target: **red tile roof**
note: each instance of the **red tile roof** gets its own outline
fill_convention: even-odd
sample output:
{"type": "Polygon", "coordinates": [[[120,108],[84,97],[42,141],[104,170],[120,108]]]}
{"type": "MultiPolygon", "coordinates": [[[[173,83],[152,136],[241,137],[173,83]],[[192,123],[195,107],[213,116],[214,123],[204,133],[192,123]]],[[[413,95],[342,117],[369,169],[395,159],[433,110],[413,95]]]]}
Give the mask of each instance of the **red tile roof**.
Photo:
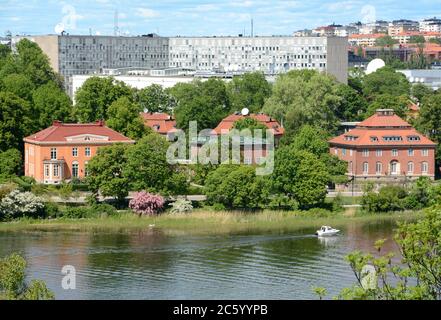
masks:
{"type": "Polygon", "coordinates": [[[69,124],[58,121],[54,121],[53,125],[43,130],[24,138],[24,142],[39,143],[58,143],[69,142],[67,138],[84,135],[99,136],[107,137],[107,140],[103,141],[104,143],[127,142],[133,142],[132,140],[117,132],[107,127],[103,121],[97,121],[96,123],[78,124],[69,124]]]}
{"type": "Polygon", "coordinates": [[[251,114],[247,116],[244,116],[240,114],[232,114],[222,120],[219,124],[213,131],[217,134],[221,134],[223,129],[229,131],[234,127],[234,123],[247,117],[254,119],[263,124],[269,129],[273,130],[275,136],[282,136],[285,132],[284,128],[280,126],[280,124],[274,119],[264,114],[251,114]]]}
{"type": "Polygon", "coordinates": [[[141,117],[143,118],[145,124],[160,134],[166,134],[171,132],[176,131],[176,121],[169,115],[165,113],[141,113],[141,117]]]}
{"type": "Polygon", "coordinates": [[[426,137],[417,131],[408,123],[397,116],[390,110],[378,110],[376,114],[357,125],[357,127],[339,136],[334,138],[328,142],[332,145],[343,145],[355,147],[360,146],[410,146],[427,146],[434,147],[437,145],[426,137]]]}

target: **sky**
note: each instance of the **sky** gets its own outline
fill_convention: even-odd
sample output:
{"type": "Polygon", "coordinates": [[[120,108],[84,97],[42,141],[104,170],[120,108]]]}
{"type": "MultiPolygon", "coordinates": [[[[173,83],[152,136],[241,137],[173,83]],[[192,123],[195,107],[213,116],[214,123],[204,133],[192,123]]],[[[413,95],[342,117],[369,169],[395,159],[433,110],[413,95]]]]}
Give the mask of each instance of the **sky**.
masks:
{"type": "Polygon", "coordinates": [[[71,34],[114,35],[115,13],[118,12],[119,35],[138,35],[154,33],[164,36],[236,35],[241,33],[250,34],[252,18],[254,20],[254,35],[288,35],[297,30],[335,23],[342,24],[359,21],[365,22],[377,19],[390,20],[403,18],[418,20],[436,16],[441,17],[441,0],[377,0],[373,1],[345,0],[305,0],[301,1],[279,0],[226,0],[222,1],[182,0],[158,0],[154,1],[138,0],[73,0],[69,1],[9,0],[0,0],[0,36],[9,30],[14,35],[26,34],[30,35],[59,33],[63,30],[71,34]]]}

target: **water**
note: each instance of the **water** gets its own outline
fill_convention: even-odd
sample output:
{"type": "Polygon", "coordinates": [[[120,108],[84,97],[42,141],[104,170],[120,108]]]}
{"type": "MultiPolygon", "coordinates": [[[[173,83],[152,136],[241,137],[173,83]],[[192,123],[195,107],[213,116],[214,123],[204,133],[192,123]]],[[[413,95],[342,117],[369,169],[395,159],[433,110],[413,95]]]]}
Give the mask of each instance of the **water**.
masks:
{"type": "Polygon", "coordinates": [[[373,252],[372,244],[378,239],[388,238],[384,249],[397,251],[395,244],[391,240],[395,223],[382,221],[374,223],[353,223],[346,226],[339,237],[322,239],[312,236],[314,229],[281,234],[274,233],[197,236],[168,236],[159,231],[149,230],[138,232],[64,232],[58,231],[36,232],[0,232],[0,257],[16,251],[22,253],[28,261],[28,276],[46,281],[50,289],[54,291],[57,299],[316,299],[311,289],[315,286],[326,287],[331,297],[339,293],[341,289],[355,284],[355,279],[343,256],[356,249],[373,252]],[[77,271],[76,290],[64,291],[61,286],[62,277],[61,270],[64,265],[73,265],[77,271]]]}

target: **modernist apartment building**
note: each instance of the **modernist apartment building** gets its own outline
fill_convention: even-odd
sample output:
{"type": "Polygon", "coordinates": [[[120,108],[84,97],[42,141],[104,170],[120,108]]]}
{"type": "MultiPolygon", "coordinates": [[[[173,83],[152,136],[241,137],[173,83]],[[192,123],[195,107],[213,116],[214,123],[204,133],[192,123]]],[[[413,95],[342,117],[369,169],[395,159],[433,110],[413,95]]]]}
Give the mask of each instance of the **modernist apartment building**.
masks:
{"type": "Polygon", "coordinates": [[[71,86],[70,81],[72,75],[102,74],[104,69],[121,68],[144,68],[148,69],[183,68],[198,71],[262,71],[269,74],[276,74],[295,69],[313,69],[333,75],[341,82],[347,82],[347,39],[338,37],[294,37],[290,36],[256,37],[176,37],[172,38],[153,36],[125,37],[64,35],[20,36],[12,38],[12,48],[23,38],[27,38],[37,43],[49,57],[53,69],[65,77],[67,87],[71,86]]]}
{"type": "Polygon", "coordinates": [[[313,69],[333,75],[341,82],[347,82],[347,68],[348,63],[347,52],[348,43],[345,37],[304,37],[282,36],[258,37],[180,37],[170,38],[169,47],[169,59],[170,67],[176,67],[208,71],[214,70],[227,71],[261,71],[267,74],[276,74],[298,69],[313,69]]]}
{"type": "Polygon", "coordinates": [[[435,152],[436,144],[418,132],[409,124],[396,115],[391,109],[379,109],[374,115],[360,123],[353,129],[329,141],[331,154],[335,155],[348,163],[348,175],[358,180],[386,180],[390,181],[416,178],[426,176],[434,179],[435,173],[435,152]]]}
{"type": "Polygon", "coordinates": [[[78,75],[98,74],[102,73],[104,69],[113,68],[126,68],[126,67],[158,69],[168,67],[168,39],[163,37],[151,36],[127,37],[104,36],[62,35],[45,35],[43,36],[33,36],[13,37],[12,44],[13,49],[21,39],[26,38],[37,43],[40,47],[48,56],[50,60],[52,68],[66,79],[66,89],[69,91],[71,76],[78,75]]]}
{"type": "Polygon", "coordinates": [[[73,179],[81,179],[87,176],[87,162],[96,154],[98,147],[119,143],[126,143],[131,144],[135,142],[106,126],[103,121],[87,124],[65,124],[55,120],[52,126],[30,136],[24,139],[25,145],[25,175],[34,178],[38,183],[51,184],[59,184],[63,181],[69,181],[73,179]]]}

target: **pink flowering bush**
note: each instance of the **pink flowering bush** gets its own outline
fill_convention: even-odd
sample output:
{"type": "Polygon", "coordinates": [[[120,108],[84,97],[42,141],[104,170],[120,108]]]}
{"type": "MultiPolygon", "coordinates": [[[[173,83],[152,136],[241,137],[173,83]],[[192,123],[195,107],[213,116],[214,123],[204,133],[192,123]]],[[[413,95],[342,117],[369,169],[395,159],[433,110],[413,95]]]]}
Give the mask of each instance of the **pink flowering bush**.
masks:
{"type": "Polygon", "coordinates": [[[142,191],[135,194],[133,198],[129,203],[129,208],[133,210],[137,214],[140,216],[143,215],[152,215],[156,214],[163,209],[164,205],[164,199],[162,196],[153,194],[143,191],[142,191]]]}

